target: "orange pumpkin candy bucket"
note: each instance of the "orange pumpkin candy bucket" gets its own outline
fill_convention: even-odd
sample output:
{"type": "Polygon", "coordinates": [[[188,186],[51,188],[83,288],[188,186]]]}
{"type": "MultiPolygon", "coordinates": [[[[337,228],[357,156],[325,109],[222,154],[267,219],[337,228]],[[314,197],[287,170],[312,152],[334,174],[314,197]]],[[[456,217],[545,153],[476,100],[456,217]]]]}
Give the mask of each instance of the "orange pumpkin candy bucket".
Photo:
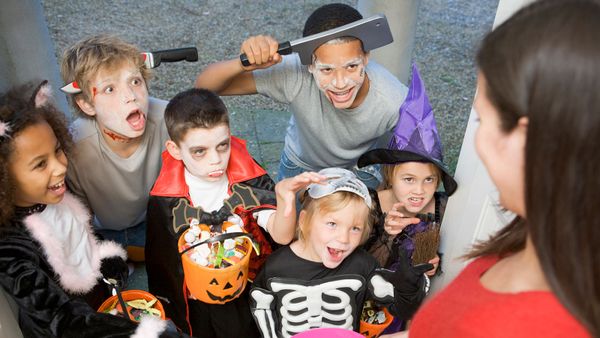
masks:
{"type": "MultiPolygon", "coordinates": [[[[192,296],[203,302],[211,304],[224,304],[240,296],[247,284],[249,263],[252,249],[257,250],[253,244],[251,235],[243,232],[233,232],[220,234],[191,245],[186,241],[185,236],[192,229],[190,228],[181,235],[178,242],[184,274],[185,283],[192,296]],[[199,263],[192,250],[193,248],[217,253],[210,262],[199,263]],[[229,249],[225,249],[225,243],[229,239],[229,249]]],[[[223,228],[225,229],[228,224],[224,221],[223,228]]],[[[207,225],[199,225],[204,229],[207,225]]]]}
{"type": "MultiPolygon", "coordinates": [[[[121,291],[121,295],[127,306],[127,312],[130,320],[137,321],[140,319],[133,315],[132,310],[137,309],[141,312],[147,315],[153,315],[158,316],[160,312],[160,318],[165,320],[165,312],[163,306],[159,300],[151,294],[142,290],[127,290],[125,291],[121,291]]],[[[123,310],[119,303],[117,294],[106,299],[100,306],[97,311],[105,313],[109,313],[115,309],[120,313],[123,314],[123,310]]]]}
{"type": "Polygon", "coordinates": [[[377,323],[375,322],[371,323],[361,318],[359,332],[364,336],[369,338],[373,338],[377,337],[390,325],[394,318],[384,306],[381,310],[385,316],[385,320],[381,323],[377,323]]]}

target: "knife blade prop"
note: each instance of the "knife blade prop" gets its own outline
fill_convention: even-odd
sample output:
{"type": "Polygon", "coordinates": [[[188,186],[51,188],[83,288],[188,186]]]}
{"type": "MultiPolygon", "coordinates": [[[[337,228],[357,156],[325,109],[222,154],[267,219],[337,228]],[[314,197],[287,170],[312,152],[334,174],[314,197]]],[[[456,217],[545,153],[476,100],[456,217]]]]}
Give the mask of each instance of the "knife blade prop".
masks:
{"type": "MultiPolygon", "coordinates": [[[[196,47],[185,47],[183,48],[171,49],[141,53],[141,56],[144,62],[145,68],[152,69],[157,67],[162,63],[167,63],[183,61],[193,62],[198,61],[198,52],[196,47]]],[[[76,94],[81,93],[81,89],[76,81],[74,81],[60,88],[60,90],[68,94],[76,94]]]]}
{"type": "MultiPolygon", "coordinates": [[[[281,55],[287,55],[293,53],[298,53],[302,64],[307,65],[312,64],[312,57],[314,50],[327,41],[337,38],[350,36],[362,40],[363,48],[366,52],[384,46],[393,42],[393,38],[385,15],[381,14],[377,14],[368,18],[363,19],[329,30],[295,40],[279,43],[277,52],[281,55]]],[[[251,66],[246,54],[241,54],[240,59],[243,66],[251,66]]]]}

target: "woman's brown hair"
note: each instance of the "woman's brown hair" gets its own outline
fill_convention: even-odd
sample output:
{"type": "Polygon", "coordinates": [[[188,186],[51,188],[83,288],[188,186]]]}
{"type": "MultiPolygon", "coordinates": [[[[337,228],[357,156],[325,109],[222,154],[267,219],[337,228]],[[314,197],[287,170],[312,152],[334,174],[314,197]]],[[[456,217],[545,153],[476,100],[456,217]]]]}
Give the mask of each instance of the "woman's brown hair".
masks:
{"type": "Polygon", "coordinates": [[[525,152],[525,201],[526,219],[518,218],[489,240],[476,246],[467,257],[475,257],[493,254],[503,256],[522,249],[529,235],[533,244],[545,275],[553,292],[564,306],[596,337],[600,335],[600,204],[600,158],[597,153],[600,148],[600,2],[593,0],[542,0],[521,10],[492,32],[484,39],[477,56],[478,66],[487,83],[486,89],[490,100],[500,113],[501,129],[507,132],[512,130],[521,116],[528,116],[528,125],[525,152]]]}

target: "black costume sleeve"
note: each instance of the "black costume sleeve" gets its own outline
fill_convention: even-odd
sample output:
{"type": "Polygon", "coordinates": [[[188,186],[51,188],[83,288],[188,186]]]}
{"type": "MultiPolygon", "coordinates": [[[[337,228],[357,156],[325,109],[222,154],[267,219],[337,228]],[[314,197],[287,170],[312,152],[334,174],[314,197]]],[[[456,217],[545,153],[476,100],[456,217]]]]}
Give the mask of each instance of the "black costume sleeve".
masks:
{"type": "Polygon", "coordinates": [[[179,328],[185,332],[190,332],[186,318],[186,301],[183,286],[184,279],[183,269],[177,243],[180,236],[187,228],[186,226],[178,228],[173,226],[172,210],[179,199],[150,196],[147,211],[147,223],[145,253],[149,292],[160,299],[167,315],[175,324],[179,328]]]}
{"type": "Polygon", "coordinates": [[[101,260],[100,271],[104,278],[116,280],[120,288],[123,289],[127,286],[128,276],[128,267],[126,262],[120,257],[116,256],[111,256],[113,257],[108,257],[101,260]]]}
{"type": "Polygon", "coordinates": [[[256,195],[262,205],[276,205],[276,197],[274,192],[275,184],[268,174],[266,174],[247,181],[244,183],[251,186],[253,191],[256,195]]]}
{"type": "MultiPolygon", "coordinates": [[[[19,313],[19,325],[25,337],[127,337],[135,333],[137,329],[142,327],[149,332],[159,333],[163,331],[165,326],[164,322],[154,319],[147,321],[156,323],[156,325],[139,325],[124,318],[97,312],[81,299],[68,295],[54,280],[50,275],[49,266],[31,239],[26,236],[14,235],[0,240],[0,283],[5,291],[17,305],[19,313]]],[[[164,333],[160,335],[166,337],[175,333],[164,333]]]]}
{"type": "Polygon", "coordinates": [[[391,314],[402,320],[409,320],[419,308],[429,290],[430,284],[429,280],[425,273],[434,267],[430,264],[421,264],[413,267],[409,260],[401,249],[400,256],[400,263],[396,271],[381,268],[375,269],[368,282],[369,291],[372,299],[387,307],[391,314]]]}

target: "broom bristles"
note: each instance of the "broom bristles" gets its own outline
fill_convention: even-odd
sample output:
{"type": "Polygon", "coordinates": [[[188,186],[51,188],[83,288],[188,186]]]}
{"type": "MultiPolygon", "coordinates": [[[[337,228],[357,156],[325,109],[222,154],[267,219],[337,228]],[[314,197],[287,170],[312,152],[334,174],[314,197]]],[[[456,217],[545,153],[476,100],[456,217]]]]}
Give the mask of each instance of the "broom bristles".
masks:
{"type": "Polygon", "coordinates": [[[439,247],[440,241],[440,226],[434,222],[429,224],[427,230],[414,235],[413,239],[415,247],[412,258],[413,265],[422,264],[428,262],[436,256],[439,247]]]}

